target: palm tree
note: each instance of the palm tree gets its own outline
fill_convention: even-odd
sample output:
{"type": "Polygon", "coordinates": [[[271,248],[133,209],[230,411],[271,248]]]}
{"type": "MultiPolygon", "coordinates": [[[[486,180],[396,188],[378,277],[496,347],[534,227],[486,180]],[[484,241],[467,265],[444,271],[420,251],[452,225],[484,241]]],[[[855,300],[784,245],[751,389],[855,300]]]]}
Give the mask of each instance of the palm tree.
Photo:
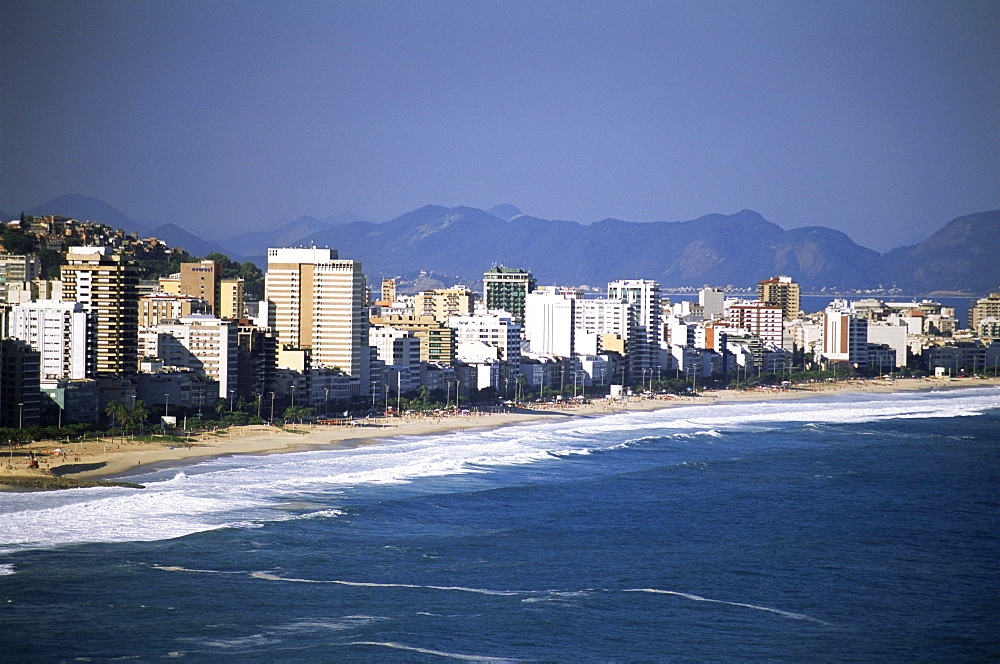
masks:
{"type": "Polygon", "coordinates": [[[112,429],[116,421],[123,430],[130,418],[130,413],[126,407],[116,401],[110,401],[106,407],[105,413],[112,421],[112,429]]]}
{"type": "Polygon", "coordinates": [[[524,397],[525,392],[525,388],[527,385],[527,377],[523,374],[518,374],[516,379],[517,395],[515,401],[519,403],[524,397]]]}
{"type": "Polygon", "coordinates": [[[131,416],[134,422],[139,423],[140,435],[142,434],[145,421],[149,416],[149,411],[142,400],[140,400],[135,402],[131,410],[131,416]]]}

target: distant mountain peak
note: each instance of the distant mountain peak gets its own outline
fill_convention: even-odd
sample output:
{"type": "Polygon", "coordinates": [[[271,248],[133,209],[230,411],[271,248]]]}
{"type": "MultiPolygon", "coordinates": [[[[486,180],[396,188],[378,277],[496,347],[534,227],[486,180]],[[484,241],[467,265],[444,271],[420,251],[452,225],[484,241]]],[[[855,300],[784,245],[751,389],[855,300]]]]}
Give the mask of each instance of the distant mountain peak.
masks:
{"type": "Polygon", "coordinates": [[[495,206],[486,210],[489,214],[505,221],[508,221],[515,217],[523,214],[521,210],[516,206],[508,203],[504,203],[495,206]]]}

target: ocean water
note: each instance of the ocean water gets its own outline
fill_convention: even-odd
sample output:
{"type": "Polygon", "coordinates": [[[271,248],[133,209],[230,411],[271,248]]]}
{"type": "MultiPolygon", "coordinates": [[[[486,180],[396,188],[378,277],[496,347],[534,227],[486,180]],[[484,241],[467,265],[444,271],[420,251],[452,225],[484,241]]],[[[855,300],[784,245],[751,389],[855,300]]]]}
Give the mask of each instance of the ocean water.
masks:
{"type": "Polygon", "coordinates": [[[0,493],[0,661],[49,661],[177,658],[192,661],[796,661],[982,661],[1000,658],[1000,389],[984,388],[940,392],[845,395],[792,401],[698,406],[409,438],[356,449],[218,459],[138,476],[148,489],[98,488],[49,493],[0,493]]]}

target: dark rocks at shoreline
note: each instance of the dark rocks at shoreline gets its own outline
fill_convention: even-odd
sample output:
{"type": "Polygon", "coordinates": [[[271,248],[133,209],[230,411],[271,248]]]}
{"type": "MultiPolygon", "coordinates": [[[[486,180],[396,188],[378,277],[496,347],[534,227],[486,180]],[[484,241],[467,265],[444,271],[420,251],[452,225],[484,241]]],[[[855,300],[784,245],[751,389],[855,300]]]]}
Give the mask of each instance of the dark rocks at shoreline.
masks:
{"type": "Polygon", "coordinates": [[[47,474],[0,475],[0,487],[6,487],[16,490],[54,490],[93,487],[120,487],[144,489],[144,485],[129,482],[97,480],[80,480],[47,474]]]}

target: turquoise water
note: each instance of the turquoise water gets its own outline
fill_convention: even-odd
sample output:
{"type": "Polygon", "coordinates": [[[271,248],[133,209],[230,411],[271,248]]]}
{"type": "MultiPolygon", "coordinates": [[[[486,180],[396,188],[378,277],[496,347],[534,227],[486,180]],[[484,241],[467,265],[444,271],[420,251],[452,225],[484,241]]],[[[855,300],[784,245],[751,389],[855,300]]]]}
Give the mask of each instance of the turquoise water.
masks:
{"type": "Polygon", "coordinates": [[[985,388],[950,392],[827,397],[795,401],[687,407],[436,436],[405,438],[366,448],[215,460],[141,476],[147,490],[94,489],[0,496],[0,660],[136,659],[353,661],[532,660],[948,661],[993,659],[1000,655],[1000,389],[985,388]]]}

